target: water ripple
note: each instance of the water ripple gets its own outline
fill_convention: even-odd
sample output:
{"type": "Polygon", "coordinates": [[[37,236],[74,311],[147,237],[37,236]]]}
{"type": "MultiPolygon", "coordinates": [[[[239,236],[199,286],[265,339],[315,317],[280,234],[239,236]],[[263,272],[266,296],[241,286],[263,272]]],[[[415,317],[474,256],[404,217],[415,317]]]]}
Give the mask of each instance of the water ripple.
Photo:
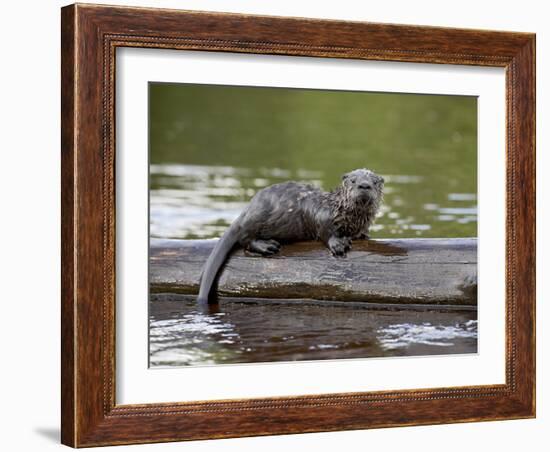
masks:
{"type": "Polygon", "coordinates": [[[455,345],[455,341],[466,338],[477,338],[477,320],[471,320],[462,324],[448,325],[434,325],[430,323],[415,324],[409,323],[397,324],[378,329],[378,339],[382,347],[386,349],[390,349],[407,348],[414,344],[419,344],[443,347],[451,347],[455,345]]]}

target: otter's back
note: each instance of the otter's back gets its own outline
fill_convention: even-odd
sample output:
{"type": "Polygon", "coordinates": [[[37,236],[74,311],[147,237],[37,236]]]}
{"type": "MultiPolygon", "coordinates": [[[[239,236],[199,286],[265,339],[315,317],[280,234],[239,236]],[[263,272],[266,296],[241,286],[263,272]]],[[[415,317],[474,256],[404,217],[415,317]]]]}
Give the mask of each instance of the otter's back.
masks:
{"type": "Polygon", "coordinates": [[[310,240],[316,238],[316,233],[310,219],[312,207],[315,203],[318,205],[323,192],[312,185],[294,182],[285,182],[267,187],[259,191],[252,199],[249,206],[241,219],[241,224],[243,231],[256,233],[258,238],[275,239],[284,241],[299,240],[310,240]]]}

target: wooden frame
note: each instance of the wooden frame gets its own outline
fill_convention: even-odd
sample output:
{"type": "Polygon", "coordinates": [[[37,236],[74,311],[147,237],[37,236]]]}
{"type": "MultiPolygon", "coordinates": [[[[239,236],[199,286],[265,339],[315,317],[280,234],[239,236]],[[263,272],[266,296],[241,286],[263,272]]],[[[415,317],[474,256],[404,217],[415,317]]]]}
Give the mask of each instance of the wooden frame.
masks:
{"type": "Polygon", "coordinates": [[[62,8],[62,392],[62,442],[74,447],[370,428],[534,417],[535,405],[535,38],[533,34],[224,14],[76,4],[62,8]],[[290,55],[505,67],[506,73],[507,132],[506,157],[506,384],[500,385],[219,401],[116,406],[115,401],[115,223],[114,124],[115,48],[124,46],[290,55]]]}

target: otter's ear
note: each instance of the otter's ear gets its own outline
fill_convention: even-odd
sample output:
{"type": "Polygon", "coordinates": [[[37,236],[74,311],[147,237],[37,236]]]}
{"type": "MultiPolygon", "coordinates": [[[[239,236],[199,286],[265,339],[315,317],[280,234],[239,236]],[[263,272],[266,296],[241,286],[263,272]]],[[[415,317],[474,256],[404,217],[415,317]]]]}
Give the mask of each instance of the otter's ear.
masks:
{"type": "Polygon", "coordinates": [[[379,185],[383,184],[385,181],[383,177],[378,175],[377,174],[377,178],[376,183],[379,185]]]}
{"type": "Polygon", "coordinates": [[[342,179],[342,181],[346,180],[349,176],[348,174],[344,174],[341,179],[342,179]]]}

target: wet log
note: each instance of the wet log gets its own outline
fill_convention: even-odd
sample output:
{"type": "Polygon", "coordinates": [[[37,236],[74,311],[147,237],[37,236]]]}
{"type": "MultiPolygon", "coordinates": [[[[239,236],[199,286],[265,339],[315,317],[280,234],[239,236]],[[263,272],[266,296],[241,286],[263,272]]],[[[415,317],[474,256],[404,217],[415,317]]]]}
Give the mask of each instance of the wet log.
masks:
{"type": "MultiPolygon", "coordinates": [[[[220,273],[217,289],[217,294],[224,299],[257,300],[305,300],[351,302],[364,302],[378,304],[419,305],[447,305],[476,307],[477,303],[477,238],[459,238],[455,239],[390,239],[355,241],[352,249],[345,258],[335,258],[320,242],[302,242],[283,246],[280,253],[272,257],[260,257],[251,255],[239,248],[233,251],[220,273]]],[[[150,251],[150,293],[172,293],[194,295],[198,294],[200,274],[204,263],[214,246],[217,240],[162,240],[152,239],[150,251]]]]}

